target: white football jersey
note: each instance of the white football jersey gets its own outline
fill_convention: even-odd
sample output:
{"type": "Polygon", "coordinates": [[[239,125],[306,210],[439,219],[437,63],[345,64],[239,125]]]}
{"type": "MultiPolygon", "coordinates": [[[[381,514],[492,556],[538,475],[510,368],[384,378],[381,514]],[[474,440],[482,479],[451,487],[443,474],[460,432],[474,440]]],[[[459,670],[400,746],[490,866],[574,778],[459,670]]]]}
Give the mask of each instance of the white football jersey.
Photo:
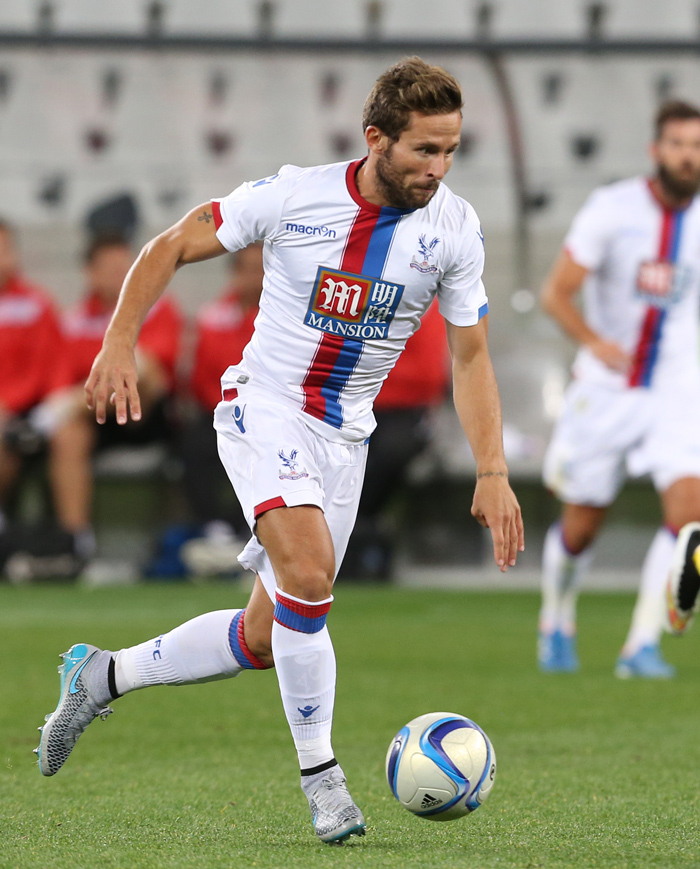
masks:
{"type": "Polygon", "coordinates": [[[602,337],[615,342],[632,355],[633,363],[629,376],[613,372],[583,346],[579,351],[573,368],[577,377],[619,388],[641,387],[672,388],[679,378],[699,371],[698,299],[700,294],[700,197],[696,196],[685,210],[670,211],[658,202],[646,178],[636,177],[600,188],[593,192],[573,222],[565,246],[573,260],[591,271],[582,287],[585,321],[602,337]]]}
{"type": "Polygon", "coordinates": [[[308,423],[330,440],[355,443],[365,441],[375,426],[371,406],[383,382],[436,294],[442,315],[455,326],[472,326],[489,310],[482,280],[484,250],[479,221],[472,207],[441,184],[427,207],[407,210],[373,205],[360,196],[355,179],[361,161],[308,168],[285,166],[274,176],[242,185],[225,198],[212,202],[218,239],[231,252],[263,238],[265,282],[254,332],[240,365],[229,368],[222,378],[223,395],[233,395],[238,382],[269,391],[298,405],[308,416],[308,423]]]}

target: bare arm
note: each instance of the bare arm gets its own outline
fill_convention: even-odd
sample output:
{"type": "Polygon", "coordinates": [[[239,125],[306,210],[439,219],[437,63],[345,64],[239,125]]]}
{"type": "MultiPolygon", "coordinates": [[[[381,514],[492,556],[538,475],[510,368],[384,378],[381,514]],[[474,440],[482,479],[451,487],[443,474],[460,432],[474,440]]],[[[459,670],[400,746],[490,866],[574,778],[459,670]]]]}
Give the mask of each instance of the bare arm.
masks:
{"type": "Polygon", "coordinates": [[[562,328],[574,341],[581,345],[587,346],[596,357],[611,369],[624,373],[628,371],[631,363],[629,355],[616,343],[604,339],[588,326],[574,301],[589,270],[575,262],[567,252],[563,251],[555,263],[542,289],[541,302],[543,308],[562,328]]]}
{"type": "Polygon", "coordinates": [[[487,316],[476,325],[469,327],[458,327],[446,321],[447,334],[453,365],[454,402],[460,422],[470,444],[477,463],[477,479],[471,513],[480,523],[491,530],[494,549],[494,559],[503,572],[515,564],[518,550],[524,550],[524,532],[520,508],[508,481],[508,471],[503,451],[501,411],[497,385],[487,346],[487,316]]]}
{"type": "Polygon", "coordinates": [[[141,407],[137,384],[137,375],[134,349],[142,323],[180,266],[208,259],[227,252],[217,238],[211,204],[207,203],[194,209],[176,224],[146,244],[125,279],[116,309],[106,332],[101,350],[95,359],[85,389],[88,406],[95,411],[97,421],[102,424],[106,418],[107,403],[111,400],[115,403],[117,423],[126,424],[129,411],[133,420],[141,419],[141,407]]]}

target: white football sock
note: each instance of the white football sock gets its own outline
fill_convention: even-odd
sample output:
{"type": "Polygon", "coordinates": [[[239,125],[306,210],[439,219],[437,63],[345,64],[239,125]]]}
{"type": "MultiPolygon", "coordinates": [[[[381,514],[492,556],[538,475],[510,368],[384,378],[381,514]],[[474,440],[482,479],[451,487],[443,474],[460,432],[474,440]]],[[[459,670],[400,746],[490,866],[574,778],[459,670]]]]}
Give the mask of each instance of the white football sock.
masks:
{"type": "Polygon", "coordinates": [[[154,639],[120,651],[116,654],[115,669],[116,688],[119,694],[154,685],[182,685],[190,683],[205,682],[236,676],[244,668],[233,653],[229,630],[234,619],[242,610],[222,610],[203,614],[154,639]]]}
{"type": "Polygon", "coordinates": [[[272,629],[272,649],[285,713],[291,730],[302,771],[312,769],[333,759],[334,755],[331,743],[331,733],[336,681],[336,661],[331,639],[324,622],[333,598],[318,602],[304,601],[277,590],[275,616],[272,629]]]}
{"type": "Polygon", "coordinates": [[[576,555],[570,554],[564,545],[561,526],[558,522],[549,528],[545,540],[543,554],[542,587],[542,606],[540,611],[539,628],[547,634],[559,629],[569,636],[576,634],[576,607],[580,585],[593,560],[593,551],[591,547],[576,555]]]}
{"type": "Polygon", "coordinates": [[[640,586],[629,632],[622,653],[627,656],[633,654],[645,645],[655,645],[659,643],[665,622],[665,587],[675,548],[676,537],[667,527],[658,529],[647,552],[642,569],[640,586]]]}

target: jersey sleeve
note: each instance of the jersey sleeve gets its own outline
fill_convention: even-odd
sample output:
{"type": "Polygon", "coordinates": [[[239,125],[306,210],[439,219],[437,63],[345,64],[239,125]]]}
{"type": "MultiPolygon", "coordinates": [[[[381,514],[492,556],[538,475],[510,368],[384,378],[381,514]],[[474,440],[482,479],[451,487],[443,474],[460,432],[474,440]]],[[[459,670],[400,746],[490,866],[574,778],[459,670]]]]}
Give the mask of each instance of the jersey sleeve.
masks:
{"type": "Polygon", "coordinates": [[[592,193],[576,216],[564,242],[564,247],[574,262],[590,271],[597,271],[602,265],[610,236],[610,209],[606,190],[597,190],[592,193]]]}
{"type": "Polygon", "coordinates": [[[239,250],[254,242],[269,238],[279,225],[284,202],[289,183],[290,167],[285,166],[275,175],[255,181],[244,183],[223,199],[212,200],[218,239],[225,248],[231,252],[239,250]]]}
{"type": "Polygon", "coordinates": [[[472,209],[467,214],[463,225],[455,244],[455,254],[452,262],[443,275],[437,293],[440,313],[446,320],[456,326],[473,326],[488,312],[488,302],[482,279],[484,264],[484,243],[478,219],[472,209]]]}

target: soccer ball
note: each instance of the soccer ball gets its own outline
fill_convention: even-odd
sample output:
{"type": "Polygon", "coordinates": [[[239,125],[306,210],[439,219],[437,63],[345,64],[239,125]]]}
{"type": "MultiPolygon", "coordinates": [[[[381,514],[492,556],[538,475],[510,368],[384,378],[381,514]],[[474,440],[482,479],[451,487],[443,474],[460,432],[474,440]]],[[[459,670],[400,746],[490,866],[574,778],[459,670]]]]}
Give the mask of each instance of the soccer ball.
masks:
{"type": "Polygon", "coordinates": [[[390,745],[386,759],[386,774],[392,792],[402,806],[418,816],[437,821],[451,820],[467,815],[479,807],[489,795],[494,783],[496,771],[496,755],[488,736],[475,722],[458,714],[438,712],[422,715],[412,720],[399,731],[390,745]]]}

